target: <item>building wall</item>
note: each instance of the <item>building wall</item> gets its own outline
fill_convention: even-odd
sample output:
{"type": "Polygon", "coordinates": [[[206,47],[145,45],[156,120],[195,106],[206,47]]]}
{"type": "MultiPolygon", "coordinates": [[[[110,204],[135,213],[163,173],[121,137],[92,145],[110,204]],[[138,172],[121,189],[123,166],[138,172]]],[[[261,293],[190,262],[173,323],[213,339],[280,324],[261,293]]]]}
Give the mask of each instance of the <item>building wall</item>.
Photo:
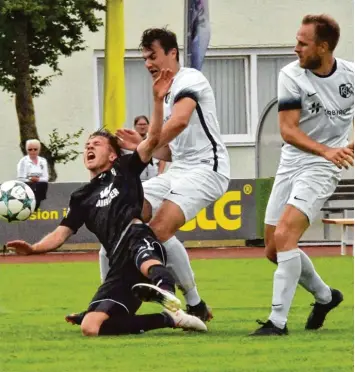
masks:
{"type": "MultiPolygon", "coordinates": [[[[251,0],[247,2],[240,0],[209,0],[212,31],[210,48],[269,47],[293,47],[295,40],[295,35],[303,15],[322,11],[335,17],[341,25],[342,34],[336,55],[353,61],[353,2],[349,0],[341,0],[341,5],[333,0],[286,0],[279,2],[272,0],[251,0]]],[[[97,34],[86,33],[87,50],[76,54],[69,58],[62,58],[60,64],[64,75],[54,78],[50,87],[46,88],[45,94],[34,100],[37,124],[41,140],[45,141],[53,128],[57,128],[61,134],[71,133],[84,126],[85,131],[79,142],[82,148],[87,136],[95,128],[98,108],[94,99],[97,92],[97,84],[95,78],[95,66],[94,51],[104,49],[104,27],[97,34]]],[[[183,0],[152,0],[148,2],[144,0],[130,0],[125,2],[125,29],[126,49],[137,49],[142,31],[149,27],[167,25],[177,33],[180,45],[183,45],[183,0]]],[[[0,92],[0,130],[6,138],[0,144],[0,154],[6,161],[2,163],[0,181],[14,178],[16,174],[16,164],[22,155],[19,149],[19,134],[14,101],[9,95],[0,92]]],[[[231,157],[232,177],[245,178],[255,177],[255,147],[228,147],[231,157]]],[[[81,158],[74,162],[57,166],[58,181],[82,181],[88,179],[81,158]]]]}

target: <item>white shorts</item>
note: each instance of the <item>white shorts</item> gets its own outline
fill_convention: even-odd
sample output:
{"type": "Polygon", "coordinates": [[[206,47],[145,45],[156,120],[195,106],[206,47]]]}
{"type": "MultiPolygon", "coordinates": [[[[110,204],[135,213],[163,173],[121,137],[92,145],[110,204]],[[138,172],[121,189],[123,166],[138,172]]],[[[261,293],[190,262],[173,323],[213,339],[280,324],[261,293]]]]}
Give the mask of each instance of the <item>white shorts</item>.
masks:
{"type": "Polygon", "coordinates": [[[167,172],[143,182],[144,195],[145,199],[151,204],[153,215],[164,200],[170,200],[179,206],[184,214],[186,222],[195,217],[199,211],[206,207],[213,202],[217,200],[227,191],[229,183],[229,179],[222,175],[213,171],[209,168],[203,166],[190,168],[176,166],[172,165],[167,172]]]}
{"type": "Polygon", "coordinates": [[[277,172],[271,194],[268,203],[265,218],[265,224],[276,226],[287,204],[292,205],[298,209],[307,216],[310,224],[315,220],[324,204],[327,199],[333,194],[341,176],[328,167],[322,164],[312,165],[289,169],[284,166],[280,166],[277,172]]]}

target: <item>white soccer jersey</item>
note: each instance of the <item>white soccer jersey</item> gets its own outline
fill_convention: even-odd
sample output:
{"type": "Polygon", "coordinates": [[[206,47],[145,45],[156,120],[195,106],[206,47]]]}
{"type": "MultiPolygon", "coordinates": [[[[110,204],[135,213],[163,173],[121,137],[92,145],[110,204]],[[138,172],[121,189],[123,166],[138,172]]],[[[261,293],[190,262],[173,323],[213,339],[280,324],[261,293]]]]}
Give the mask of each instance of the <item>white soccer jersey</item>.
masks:
{"type": "Polygon", "coordinates": [[[171,115],[174,103],[185,97],[190,97],[196,101],[197,106],[192,115],[189,123],[185,130],[169,143],[172,155],[173,165],[178,162],[180,166],[184,166],[188,167],[200,165],[209,166],[215,171],[229,178],[230,172],[229,156],[225,145],[221,137],[220,128],[217,118],[215,100],[213,91],[207,79],[200,71],[190,68],[181,68],[174,78],[170,92],[166,97],[164,107],[164,122],[168,121],[171,115]]]}
{"type": "MultiPolygon", "coordinates": [[[[354,70],[353,63],[337,58],[332,72],[327,76],[319,76],[306,69],[301,68],[298,61],[293,62],[284,67],[279,74],[278,89],[278,100],[279,110],[301,109],[299,128],[312,139],[320,143],[333,148],[346,146],[354,114],[354,92],[353,88],[354,70]]],[[[298,165],[323,162],[328,162],[325,158],[308,153],[286,143],[282,148],[280,164],[291,165],[298,165]]],[[[330,164],[335,169],[339,169],[334,165],[330,164]]]]}

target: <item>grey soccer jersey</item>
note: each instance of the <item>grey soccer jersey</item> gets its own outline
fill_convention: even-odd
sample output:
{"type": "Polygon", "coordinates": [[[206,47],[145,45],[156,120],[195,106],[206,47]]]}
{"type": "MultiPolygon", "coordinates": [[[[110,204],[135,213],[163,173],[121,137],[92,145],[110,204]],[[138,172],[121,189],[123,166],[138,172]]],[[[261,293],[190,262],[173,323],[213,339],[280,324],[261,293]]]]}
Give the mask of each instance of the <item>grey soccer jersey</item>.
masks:
{"type": "Polygon", "coordinates": [[[230,172],[229,155],[221,137],[220,128],[217,118],[215,100],[213,91],[208,81],[200,71],[190,68],[180,68],[174,79],[170,92],[166,97],[164,107],[164,123],[171,117],[174,104],[181,99],[187,97],[194,99],[197,105],[185,130],[169,143],[172,154],[173,162],[188,167],[200,165],[208,166],[216,172],[230,178],[230,172]]]}
{"type": "MultiPolygon", "coordinates": [[[[279,110],[301,109],[301,114],[299,128],[312,139],[320,143],[333,148],[346,146],[354,114],[354,93],[353,89],[354,69],[353,63],[337,58],[332,72],[327,76],[321,77],[306,69],[301,68],[298,61],[293,62],[284,67],[279,74],[278,91],[279,110]]],[[[298,165],[327,162],[324,158],[303,151],[289,144],[285,144],[282,149],[280,165],[298,165]]],[[[336,166],[329,163],[336,171],[336,166]]]]}

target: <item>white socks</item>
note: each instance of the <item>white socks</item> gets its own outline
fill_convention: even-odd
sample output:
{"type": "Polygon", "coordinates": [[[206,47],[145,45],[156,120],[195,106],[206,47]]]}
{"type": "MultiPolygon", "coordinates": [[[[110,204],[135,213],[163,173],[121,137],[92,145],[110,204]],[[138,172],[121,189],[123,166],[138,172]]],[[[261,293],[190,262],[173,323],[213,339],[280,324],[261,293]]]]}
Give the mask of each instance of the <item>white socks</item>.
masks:
{"type": "Polygon", "coordinates": [[[273,294],[272,303],[272,311],[269,318],[273,323],[276,326],[282,329],[285,327],[288,315],[301,274],[301,263],[300,250],[298,248],[284,252],[278,252],[277,255],[278,266],[274,274],[273,294]]]}
{"type": "Polygon", "coordinates": [[[186,303],[191,306],[194,306],[200,303],[201,299],[197,291],[197,288],[194,279],[194,274],[191,267],[189,258],[185,248],[181,242],[174,236],[168,240],[163,243],[166,251],[167,257],[167,266],[171,271],[178,286],[182,290],[186,303]]]}
{"type": "Polygon", "coordinates": [[[315,269],[310,259],[307,254],[300,250],[300,255],[302,267],[301,276],[299,280],[299,284],[303,287],[309,292],[313,294],[315,298],[318,303],[325,304],[330,302],[332,298],[331,290],[323,281],[315,270],[315,269]]]}

